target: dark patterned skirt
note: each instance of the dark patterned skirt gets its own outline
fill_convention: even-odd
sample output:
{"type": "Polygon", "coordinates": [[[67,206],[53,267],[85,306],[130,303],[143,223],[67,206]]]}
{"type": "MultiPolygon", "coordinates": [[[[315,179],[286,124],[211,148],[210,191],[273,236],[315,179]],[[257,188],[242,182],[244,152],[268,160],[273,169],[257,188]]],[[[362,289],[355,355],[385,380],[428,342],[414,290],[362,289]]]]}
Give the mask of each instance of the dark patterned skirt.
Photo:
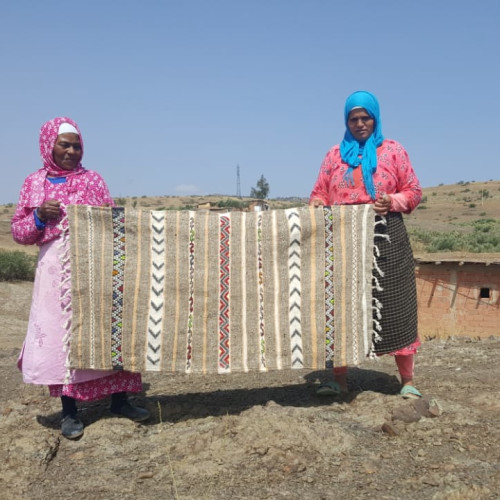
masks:
{"type": "MultiPolygon", "coordinates": [[[[393,352],[408,346],[417,340],[417,299],[415,275],[415,264],[408,236],[401,213],[389,213],[386,217],[387,225],[379,223],[376,227],[376,233],[389,235],[389,239],[379,236],[375,236],[375,244],[378,248],[379,252],[377,263],[385,276],[377,276],[381,290],[374,289],[373,295],[382,305],[379,323],[381,328],[379,332],[381,339],[375,342],[375,354],[385,354],[393,352]]],[[[382,219],[377,215],[377,222],[382,219]]]]}

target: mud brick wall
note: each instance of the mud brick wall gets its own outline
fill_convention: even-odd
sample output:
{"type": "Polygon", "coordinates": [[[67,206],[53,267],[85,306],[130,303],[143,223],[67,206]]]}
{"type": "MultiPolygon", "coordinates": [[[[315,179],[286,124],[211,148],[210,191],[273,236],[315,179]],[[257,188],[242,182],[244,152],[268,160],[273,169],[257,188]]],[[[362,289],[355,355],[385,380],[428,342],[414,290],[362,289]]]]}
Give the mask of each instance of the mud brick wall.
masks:
{"type": "Polygon", "coordinates": [[[464,336],[485,338],[493,335],[500,336],[500,266],[481,263],[466,263],[462,265],[458,263],[421,263],[416,265],[416,274],[419,322],[419,333],[422,338],[429,337],[446,338],[450,336],[464,336]]]}

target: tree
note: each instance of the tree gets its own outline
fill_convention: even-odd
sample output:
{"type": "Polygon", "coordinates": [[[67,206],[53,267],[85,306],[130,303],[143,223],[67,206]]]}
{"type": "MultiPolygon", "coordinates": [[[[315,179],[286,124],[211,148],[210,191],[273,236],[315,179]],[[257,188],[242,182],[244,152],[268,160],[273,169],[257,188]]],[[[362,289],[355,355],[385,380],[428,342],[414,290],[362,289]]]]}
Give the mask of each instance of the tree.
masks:
{"type": "Polygon", "coordinates": [[[257,182],[257,184],[255,188],[251,188],[250,197],[258,199],[266,199],[268,196],[270,189],[269,184],[263,175],[262,174],[260,178],[257,182]]]}

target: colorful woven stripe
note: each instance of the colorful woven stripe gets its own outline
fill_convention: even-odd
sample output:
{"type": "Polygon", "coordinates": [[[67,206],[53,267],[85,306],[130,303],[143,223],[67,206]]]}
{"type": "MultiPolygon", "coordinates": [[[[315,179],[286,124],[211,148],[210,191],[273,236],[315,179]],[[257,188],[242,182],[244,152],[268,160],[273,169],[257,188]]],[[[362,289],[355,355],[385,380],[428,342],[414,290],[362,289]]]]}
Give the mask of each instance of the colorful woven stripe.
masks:
{"type": "MultiPolygon", "coordinates": [[[[123,307],[124,276],[125,260],[125,221],[124,210],[119,208],[112,208],[113,226],[113,268],[112,279],[111,336],[112,340],[111,349],[111,359],[113,369],[123,369],[122,343],[122,329],[123,323],[122,319],[123,307]]],[[[89,217],[89,228],[92,232],[92,217],[89,217]]],[[[89,302],[94,303],[95,299],[89,302]]]]}

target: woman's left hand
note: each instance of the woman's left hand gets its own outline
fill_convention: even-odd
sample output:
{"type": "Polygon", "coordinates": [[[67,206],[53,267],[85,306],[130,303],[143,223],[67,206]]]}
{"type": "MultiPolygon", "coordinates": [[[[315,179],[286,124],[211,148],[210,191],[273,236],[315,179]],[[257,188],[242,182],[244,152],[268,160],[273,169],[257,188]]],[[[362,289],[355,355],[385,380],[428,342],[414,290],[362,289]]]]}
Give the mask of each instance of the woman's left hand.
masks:
{"type": "Polygon", "coordinates": [[[374,204],[374,208],[375,212],[379,215],[385,216],[390,210],[392,204],[392,200],[390,196],[386,194],[383,194],[385,195],[378,197],[374,204]]]}

